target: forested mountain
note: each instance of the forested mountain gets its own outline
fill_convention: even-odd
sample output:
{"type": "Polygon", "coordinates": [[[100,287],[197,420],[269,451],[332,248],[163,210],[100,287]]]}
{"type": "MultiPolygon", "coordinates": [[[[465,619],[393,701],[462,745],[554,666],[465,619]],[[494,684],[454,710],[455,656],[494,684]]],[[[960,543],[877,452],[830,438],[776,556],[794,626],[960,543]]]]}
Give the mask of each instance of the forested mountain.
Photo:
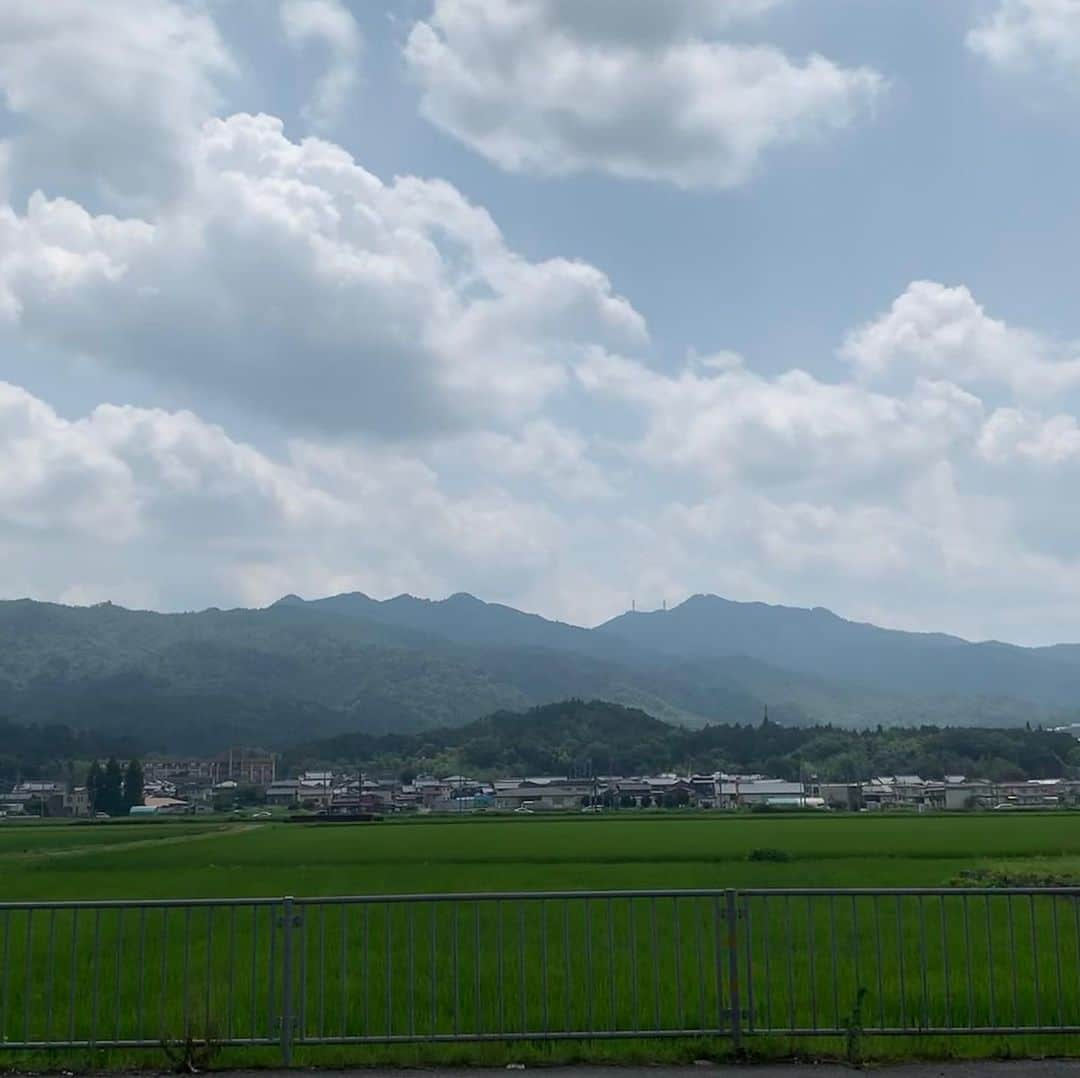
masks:
{"type": "Polygon", "coordinates": [[[965,697],[1009,696],[1050,706],[1073,707],[1080,698],[1080,647],[1066,644],[1048,648],[1025,648],[993,641],[974,643],[947,634],[905,632],[849,621],[823,608],[805,609],[754,603],[737,603],[714,596],[697,595],[669,611],[624,614],[597,628],[596,633],[616,637],[651,652],[683,657],[712,658],[739,654],[781,667],[879,691],[965,697]]]}
{"type": "Polygon", "coordinates": [[[923,723],[983,725],[1070,721],[1080,711],[1080,647],[1029,649],[1003,644],[971,644],[954,637],[896,632],[846,621],[824,610],[799,610],[697,597],[670,611],[623,616],[590,631],[463,595],[437,602],[405,596],[383,602],[353,593],[308,603],[291,595],[265,609],[168,614],[129,610],[110,604],[80,608],[24,600],[0,602],[0,712],[25,723],[66,723],[77,729],[136,735],[148,750],[208,751],[246,740],[278,748],[306,738],[359,730],[374,733],[460,725],[501,709],[517,710],[569,697],[600,698],[641,708],[666,721],[692,725],[757,722],[765,711],[785,726],[826,722],[846,726],[923,723]]]}
{"type": "Polygon", "coordinates": [[[693,729],[666,724],[642,712],[601,701],[570,700],[518,713],[500,712],[461,727],[391,735],[352,734],[298,745],[285,754],[284,768],[295,770],[320,764],[354,766],[389,774],[406,772],[463,773],[476,777],[513,775],[610,774],[629,775],[667,771],[760,773],[791,779],[816,775],[823,781],[857,781],[875,774],[916,773],[935,779],[948,774],[976,775],[998,781],[1036,777],[1059,777],[1080,767],[1080,747],[1070,734],[1028,729],[915,728],[899,727],[854,731],[825,727],[785,727],[771,721],[743,725],[725,724],[693,729]]]}

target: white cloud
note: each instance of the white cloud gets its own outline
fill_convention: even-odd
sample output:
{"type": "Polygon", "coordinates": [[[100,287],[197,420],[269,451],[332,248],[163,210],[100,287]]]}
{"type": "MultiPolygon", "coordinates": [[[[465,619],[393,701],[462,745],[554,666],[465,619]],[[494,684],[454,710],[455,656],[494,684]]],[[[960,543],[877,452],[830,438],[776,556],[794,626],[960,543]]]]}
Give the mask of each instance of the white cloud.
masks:
{"type": "Polygon", "coordinates": [[[538,481],[556,496],[570,500],[608,499],[616,494],[610,479],[590,456],[588,442],[581,432],[558,425],[547,419],[529,421],[514,435],[492,431],[479,432],[445,448],[459,453],[482,469],[509,480],[521,479],[534,484],[538,481]]]}
{"type": "Polygon", "coordinates": [[[1010,71],[1044,70],[1047,66],[1061,73],[1073,75],[1080,73],[1080,0],[1001,0],[995,10],[968,33],[967,42],[969,49],[982,56],[997,68],[1010,71]]]}
{"type": "Polygon", "coordinates": [[[138,532],[138,515],[133,500],[133,486],[130,470],[81,426],[63,421],[52,409],[20,388],[0,381],[0,512],[6,536],[21,537],[33,544],[43,535],[60,536],[75,542],[85,535],[107,542],[122,542],[138,532]]]}
{"type": "Polygon", "coordinates": [[[448,494],[435,470],[418,458],[380,447],[328,447],[297,441],[277,460],[189,413],[103,404],[81,419],[67,420],[21,388],[0,382],[0,534],[10,578],[28,581],[38,597],[107,597],[110,581],[120,589],[111,597],[184,606],[199,592],[226,602],[264,603],[291,589],[318,594],[357,586],[381,595],[418,587],[437,593],[456,590],[459,582],[490,573],[495,587],[519,588],[546,566],[562,525],[548,509],[518,501],[494,486],[448,494]]]}
{"type": "Polygon", "coordinates": [[[889,311],[850,334],[841,352],[863,378],[874,380],[909,370],[945,377],[962,385],[1004,386],[1023,399],[1044,397],[1080,386],[1080,354],[1030,330],[1013,327],[988,315],[965,286],[950,287],[931,281],[916,281],[894,302],[889,311]]]}
{"type": "Polygon", "coordinates": [[[186,187],[198,126],[218,101],[217,82],[233,70],[232,61],[209,17],[196,6],[158,0],[6,0],[0,7],[0,101],[21,123],[8,146],[8,186],[21,196],[38,187],[53,195],[83,190],[115,204],[154,202],[186,187]]]}
{"type": "Polygon", "coordinates": [[[318,82],[311,100],[304,106],[304,114],[316,129],[323,130],[333,126],[358,81],[358,68],[363,42],[360,29],[352,15],[339,0],[283,0],[279,12],[283,31],[288,42],[296,50],[314,42],[325,49],[328,55],[327,67],[318,82]]]}
{"type": "Polygon", "coordinates": [[[1060,414],[1045,418],[1028,410],[1007,407],[997,409],[988,419],[980,435],[978,446],[980,454],[991,463],[1017,463],[1028,464],[1044,470],[1080,463],[1080,425],[1074,415],[1060,414]]]}
{"type": "Polygon", "coordinates": [[[403,177],[385,185],[338,147],[315,139],[291,143],[275,118],[240,115],[206,123],[197,147],[194,183],[183,200],[147,220],[94,216],[73,202],[33,196],[24,215],[0,212],[0,313],[32,339],[210,393],[310,430],[409,435],[530,416],[566,381],[567,366],[598,343],[642,343],[644,322],[595,267],[563,259],[529,262],[509,250],[492,219],[445,182],[403,177]]]}
{"type": "Polygon", "coordinates": [[[429,120],[507,170],[557,175],[596,170],[621,177],[665,181],[681,187],[724,188],[744,183],[755,171],[763,154],[775,147],[812,140],[850,126],[869,111],[884,89],[884,78],[869,68],[844,68],[817,54],[799,62],[768,45],[735,44],[702,35],[733,18],[761,13],[769,3],[604,4],[589,0],[437,0],[431,17],[414,25],[404,50],[408,66],[423,90],[422,110],[429,120]]]}
{"type": "Polygon", "coordinates": [[[909,394],[898,397],[872,392],[856,383],[825,383],[803,370],[791,370],[770,379],[753,373],[727,356],[722,363],[698,363],[671,377],[652,372],[636,362],[598,354],[581,368],[581,380],[589,390],[632,402],[645,414],[645,431],[633,452],[661,467],[690,468],[717,484],[748,483],[839,490],[856,483],[912,473],[974,437],[982,420],[982,402],[948,382],[920,381],[909,394]]]}

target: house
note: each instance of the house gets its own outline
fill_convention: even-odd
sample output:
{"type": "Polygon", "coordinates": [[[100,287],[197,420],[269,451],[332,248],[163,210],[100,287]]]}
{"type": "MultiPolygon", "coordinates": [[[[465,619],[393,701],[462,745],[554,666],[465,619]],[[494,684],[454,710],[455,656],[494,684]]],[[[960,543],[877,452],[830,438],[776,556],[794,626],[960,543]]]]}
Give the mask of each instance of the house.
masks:
{"type": "Polygon", "coordinates": [[[173,815],[188,814],[194,811],[193,805],[189,802],[181,799],[168,797],[144,797],[144,803],[141,807],[152,810],[157,815],[173,815]]]}
{"type": "Polygon", "coordinates": [[[65,783],[57,781],[25,781],[16,785],[11,792],[3,796],[2,801],[12,815],[27,813],[49,817],[65,817],[78,814],[89,815],[89,799],[83,787],[81,797],[73,797],[73,792],[69,792],[65,783]],[[82,804],[85,809],[80,813],[75,813],[74,808],[82,804]]]}
{"type": "Polygon", "coordinates": [[[275,804],[289,806],[294,806],[298,803],[299,795],[299,780],[277,780],[265,789],[265,797],[268,804],[275,804]]]}
{"type": "Polygon", "coordinates": [[[1029,808],[1042,807],[1057,807],[1063,800],[1066,784],[1060,779],[1032,779],[1023,781],[1000,783],[995,784],[994,797],[996,804],[1009,804],[1019,807],[1029,808]]]}
{"type": "Polygon", "coordinates": [[[89,793],[86,787],[75,787],[66,794],[66,803],[67,815],[75,817],[88,817],[91,813],[91,805],[89,793]]]}
{"type": "Polygon", "coordinates": [[[817,795],[823,800],[827,807],[852,810],[858,810],[864,807],[862,792],[862,784],[854,782],[852,783],[820,783],[815,787],[817,795]]]}
{"type": "Polygon", "coordinates": [[[738,807],[760,805],[779,807],[806,807],[807,797],[803,783],[755,776],[723,776],[718,784],[717,804],[721,807],[738,807]]]}
{"type": "Polygon", "coordinates": [[[639,778],[619,779],[615,785],[615,791],[620,802],[630,798],[634,805],[640,807],[646,798],[651,799],[652,791],[650,785],[644,780],[639,778]]]}
{"type": "MultiPolygon", "coordinates": [[[[519,808],[530,808],[534,810],[563,810],[580,808],[582,796],[588,796],[577,783],[546,782],[523,784],[511,789],[495,789],[492,794],[493,806],[499,809],[512,811],[519,808]]],[[[585,789],[591,793],[592,787],[591,781],[585,789]]]]}
{"type": "Polygon", "coordinates": [[[878,776],[862,786],[862,795],[866,808],[874,810],[893,808],[905,808],[923,811],[945,807],[945,783],[924,780],[919,775],[878,776]]]}
{"type": "Polygon", "coordinates": [[[992,807],[995,802],[995,789],[993,784],[986,780],[969,780],[951,781],[947,777],[944,789],[944,808],[950,811],[992,807]]]}

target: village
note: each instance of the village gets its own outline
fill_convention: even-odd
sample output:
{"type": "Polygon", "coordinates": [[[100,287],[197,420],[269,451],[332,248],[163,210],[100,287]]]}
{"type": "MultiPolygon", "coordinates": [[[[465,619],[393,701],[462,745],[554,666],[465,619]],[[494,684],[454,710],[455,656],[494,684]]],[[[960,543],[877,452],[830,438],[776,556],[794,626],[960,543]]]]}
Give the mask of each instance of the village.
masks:
{"type": "MultiPolygon", "coordinates": [[[[144,778],[142,800],[127,811],[133,816],[184,815],[250,811],[255,816],[284,812],[330,817],[416,813],[424,814],[596,812],[638,809],[881,811],[914,812],[1070,808],[1080,805],[1080,780],[1055,778],[997,782],[951,774],[937,781],[912,775],[876,776],[860,782],[791,781],[759,774],[558,775],[487,778],[406,774],[394,777],[339,770],[306,770],[293,777],[279,777],[277,756],[257,749],[235,748],[213,757],[151,757],[141,762],[144,778]]],[[[0,816],[100,817],[86,787],[58,778],[19,781],[0,795],[0,816]]]]}

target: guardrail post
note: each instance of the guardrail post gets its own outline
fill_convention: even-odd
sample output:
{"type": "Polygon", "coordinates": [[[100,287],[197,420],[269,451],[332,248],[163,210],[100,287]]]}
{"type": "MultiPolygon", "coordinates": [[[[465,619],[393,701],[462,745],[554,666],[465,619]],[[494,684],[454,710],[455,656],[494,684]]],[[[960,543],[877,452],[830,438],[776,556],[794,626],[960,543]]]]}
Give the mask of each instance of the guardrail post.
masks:
{"type": "Polygon", "coordinates": [[[283,1066],[288,1067],[292,1065],[292,1052],[294,1032],[293,1003],[293,984],[292,967],[293,957],[294,897],[285,896],[282,903],[282,914],[280,923],[282,928],[281,1007],[281,1018],[280,1041],[283,1066]]]}
{"type": "Polygon", "coordinates": [[[738,928],[738,895],[735,889],[727,889],[725,893],[726,903],[730,1025],[733,1051],[738,1055],[742,1050],[742,1022],[739,975],[738,928]]]}

